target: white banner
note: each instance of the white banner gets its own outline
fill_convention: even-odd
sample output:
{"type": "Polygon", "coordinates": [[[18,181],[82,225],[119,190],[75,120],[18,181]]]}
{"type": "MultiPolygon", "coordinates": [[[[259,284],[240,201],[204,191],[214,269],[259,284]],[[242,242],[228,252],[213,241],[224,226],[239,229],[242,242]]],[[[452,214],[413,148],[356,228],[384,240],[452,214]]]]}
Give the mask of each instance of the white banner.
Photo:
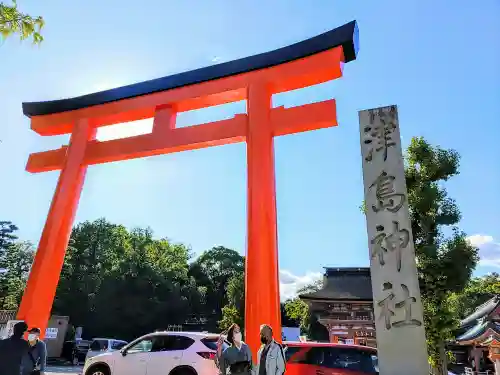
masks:
{"type": "Polygon", "coordinates": [[[58,332],[58,328],[47,328],[46,331],[45,335],[45,339],[56,339],[57,337],[58,332]]]}

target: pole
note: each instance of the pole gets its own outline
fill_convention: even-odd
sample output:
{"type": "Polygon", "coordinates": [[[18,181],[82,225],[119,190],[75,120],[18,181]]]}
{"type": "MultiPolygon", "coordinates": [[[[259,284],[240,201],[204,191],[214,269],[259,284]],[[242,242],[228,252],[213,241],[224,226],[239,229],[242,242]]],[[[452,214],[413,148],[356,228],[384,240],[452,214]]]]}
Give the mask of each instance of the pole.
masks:
{"type": "Polygon", "coordinates": [[[254,361],[260,344],[259,332],[261,324],[267,324],[272,326],[275,339],[281,342],[281,323],[279,287],[276,210],[275,176],[273,135],[270,127],[271,93],[269,87],[262,83],[251,84],[248,90],[248,115],[249,119],[247,141],[248,185],[248,205],[247,209],[248,221],[248,234],[246,265],[245,338],[252,351],[254,361]]]}
{"type": "Polygon", "coordinates": [[[26,321],[29,326],[41,328],[41,337],[44,337],[63,263],[66,250],[78,204],[87,168],[83,163],[87,143],[95,137],[95,131],[86,119],[80,119],[75,125],[66,154],[64,166],[60,174],[56,188],[29,277],[26,289],[22,299],[17,319],[26,321]]]}

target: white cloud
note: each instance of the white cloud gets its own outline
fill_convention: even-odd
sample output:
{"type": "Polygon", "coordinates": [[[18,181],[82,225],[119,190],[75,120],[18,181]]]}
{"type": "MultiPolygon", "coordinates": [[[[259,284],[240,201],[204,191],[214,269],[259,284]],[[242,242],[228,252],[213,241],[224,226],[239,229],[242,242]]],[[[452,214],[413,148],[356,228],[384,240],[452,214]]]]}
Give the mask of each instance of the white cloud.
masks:
{"type": "Polygon", "coordinates": [[[468,241],[473,245],[479,248],[480,265],[487,266],[491,266],[500,268],[500,243],[495,241],[495,240],[492,236],[480,234],[472,235],[467,237],[468,241]]]}
{"type": "Polygon", "coordinates": [[[211,60],[211,62],[216,63],[217,63],[221,62],[222,58],[219,56],[214,56],[211,60]]]}
{"type": "Polygon", "coordinates": [[[299,289],[305,286],[313,283],[318,280],[322,278],[322,274],[318,272],[308,272],[302,276],[296,275],[291,272],[287,270],[279,270],[280,286],[280,296],[282,301],[292,298],[296,296],[299,289]]]}

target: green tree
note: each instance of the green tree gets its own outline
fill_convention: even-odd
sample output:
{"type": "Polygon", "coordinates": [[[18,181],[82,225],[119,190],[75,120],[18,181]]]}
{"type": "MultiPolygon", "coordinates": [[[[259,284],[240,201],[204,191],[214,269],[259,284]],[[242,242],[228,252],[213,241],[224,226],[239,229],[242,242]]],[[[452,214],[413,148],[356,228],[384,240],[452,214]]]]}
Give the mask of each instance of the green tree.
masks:
{"type": "MultiPolygon", "coordinates": [[[[228,303],[222,308],[222,318],[218,323],[221,330],[227,329],[232,323],[237,323],[244,330],[245,306],[245,277],[244,273],[238,273],[229,280],[227,287],[227,297],[228,303]]],[[[280,305],[282,326],[299,326],[301,317],[297,318],[291,318],[286,310],[287,303],[281,303],[280,305]]],[[[297,298],[296,300],[302,303],[307,309],[307,305],[297,298]]]]}
{"type": "Polygon", "coordinates": [[[189,296],[189,280],[187,276],[189,252],[186,247],[169,243],[167,239],[155,240],[151,238],[147,232],[137,230],[132,232],[134,246],[125,255],[123,260],[117,268],[107,275],[96,300],[96,310],[92,320],[97,321],[94,329],[100,332],[130,339],[157,329],[164,329],[173,324],[182,324],[191,311],[189,296]],[[122,325],[127,321],[132,321],[132,325],[122,325]]]}
{"type": "Polygon", "coordinates": [[[443,184],[451,178],[459,174],[459,154],[455,151],[432,146],[421,137],[413,137],[407,150],[405,171],[411,224],[414,238],[420,288],[424,309],[424,316],[430,361],[437,374],[446,374],[446,364],[445,341],[452,338],[452,333],[458,325],[447,298],[452,294],[462,291],[467,284],[478,261],[478,249],[472,246],[466,239],[466,235],[456,227],[462,217],[454,200],[448,196],[443,184]]]}
{"type": "Polygon", "coordinates": [[[13,245],[18,238],[15,232],[18,231],[18,227],[10,221],[0,221],[0,269],[6,266],[2,262],[4,258],[6,252],[11,245],[13,245]]]}
{"type": "Polygon", "coordinates": [[[293,299],[286,301],[285,306],[285,311],[288,318],[297,323],[300,327],[302,332],[306,332],[308,328],[310,318],[310,314],[308,305],[298,297],[293,298],[293,299]]]}
{"type": "Polygon", "coordinates": [[[18,308],[31,266],[33,259],[34,249],[32,244],[28,242],[19,242],[16,234],[18,227],[9,221],[0,221],[0,309],[9,309],[14,310],[18,308]]]}
{"type": "Polygon", "coordinates": [[[315,292],[322,288],[322,280],[318,280],[315,282],[299,289],[296,297],[285,302],[284,308],[287,317],[298,324],[302,333],[307,335],[311,340],[324,340],[322,329],[318,325],[317,318],[311,313],[307,303],[300,299],[298,295],[315,292]]]}
{"type": "Polygon", "coordinates": [[[18,34],[21,40],[32,38],[34,44],[39,44],[43,41],[43,37],[41,31],[44,25],[44,20],[41,16],[33,17],[20,11],[17,6],[17,2],[14,0],[11,5],[1,2],[0,3],[0,34],[4,39],[14,34],[18,34]]]}
{"type": "Polygon", "coordinates": [[[0,286],[2,289],[0,309],[17,310],[19,306],[26,284],[30,269],[33,262],[34,252],[34,246],[29,242],[17,242],[10,245],[5,256],[3,272],[0,275],[0,286]]]}
{"type": "MultiPolygon", "coordinates": [[[[466,235],[456,227],[462,217],[455,201],[449,197],[443,184],[451,178],[459,174],[460,155],[454,150],[448,150],[430,145],[423,137],[413,137],[405,155],[405,175],[408,194],[408,203],[415,248],[419,281],[424,311],[424,317],[429,355],[429,361],[437,375],[446,374],[447,358],[449,354],[445,349],[445,341],[452,338],[452,334],[459,324],[450,302],[450,297],[455,293],[460,293],[466,286],[478,261],[478,250],[466,240],[466,235]]],[[[361,206],[362,212],[366,210],[365,201],[361,206]]]]}
{"type": "Polygon", "coordinates": [[[54,305],[53,311],[60,314],[69,315],[74,326],[83,326],[85,336],[106,335],[130,339],[151,331],[164,328],[171,324],[182,324],[195,308],[199,289],[188,274],[189,268],[190,250],[183,245],[171,243],[168,239],[155,239],[151,230],[137,228],[129,231],[122,226],[110,223],[103,218],[92,222],[85,222],[78,225],[73,229],[54,305]]]}
{"type": "Polygon", "coordinates": [[[473,313],[476,308],[493,297],[500,294],[500,275],[497,273],[493,273],[488,275],[471,279],[466,286],[463,291],[452,293],[448,300],[450,307],[454,314],[459,319],[463,319],[473,313]]]}
{"type": "Polygon", "coordinates": [[[208,324],[207,329],[214,330],[220,327],[220,321],[223,320],[223,308],[228,305],[238,311],[242,311],[233,304],[229,304],[230,299],[244,299],[244,295],[241,293],[244,274],[245,258],[234,250],[219,246],[204,252],[191,264],[189,273],[196,281],[197,286],[206,288],[206,302],[204,315],[208,320],[208,324]],[[231,288],[231,294],[227,293],[229,288],[231,288]]]}
{"type": "Polygon", "coordinates": [[[243,331],[244,327],[244,317],[238,309],[234,306],[228,304],[228,305],[224,306],[222,310],[222,319],[218,322],[220,330],[226,330],[234,323],[238,324],[243,331]]]}
{"type": "Polygon", "coordinates": [[[240,311],[244,311],[245,305],[244,306],[245,300],[245,276],[243,272],[234,275],[228,282],[227,287],[227,295],[228,303],[235,307],[240,311]]]}
{"type": "Polygon", "coordinates": [[[222,319],[218,322],[220,330],[226,330],[233,323],[237,323],[243,331],[244,329],[245,305],[245,277],[244,272],[240,272],[233,275],[229,280],[226,287],[227,303],[222,309],[222,319]]]}
{"type": "Polygon", "coordinates": [[[126,253],[131,248],[130,235],[125,227],[110,223],[103,218],[92,222],[88,221],[76,225],[72,231],[53,307],[53,312],[70,317],[74,325],[88,327],[92,325],[92,319],[90,315],[96,309],[95,300],[101,288],[104,279],[118,268],[126,253]]]}

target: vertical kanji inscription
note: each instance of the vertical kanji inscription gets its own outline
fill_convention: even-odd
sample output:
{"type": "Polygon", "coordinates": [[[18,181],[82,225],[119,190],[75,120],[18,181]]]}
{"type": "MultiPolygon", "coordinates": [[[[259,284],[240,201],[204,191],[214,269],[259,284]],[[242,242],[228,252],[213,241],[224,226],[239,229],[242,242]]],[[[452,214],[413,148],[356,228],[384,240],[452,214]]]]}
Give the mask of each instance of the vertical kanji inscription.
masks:
{"type": "Polygon", "coordinates": [[[428,375],[427,355],[422,306],[420,295],[406,188],[403,157],[400,139],[398,115],[396,105],[359,112],[361,158],[363,173],[365,206],[372,284],[380,375],[400,375],[403,367],[405,375],[428,375]]]}

